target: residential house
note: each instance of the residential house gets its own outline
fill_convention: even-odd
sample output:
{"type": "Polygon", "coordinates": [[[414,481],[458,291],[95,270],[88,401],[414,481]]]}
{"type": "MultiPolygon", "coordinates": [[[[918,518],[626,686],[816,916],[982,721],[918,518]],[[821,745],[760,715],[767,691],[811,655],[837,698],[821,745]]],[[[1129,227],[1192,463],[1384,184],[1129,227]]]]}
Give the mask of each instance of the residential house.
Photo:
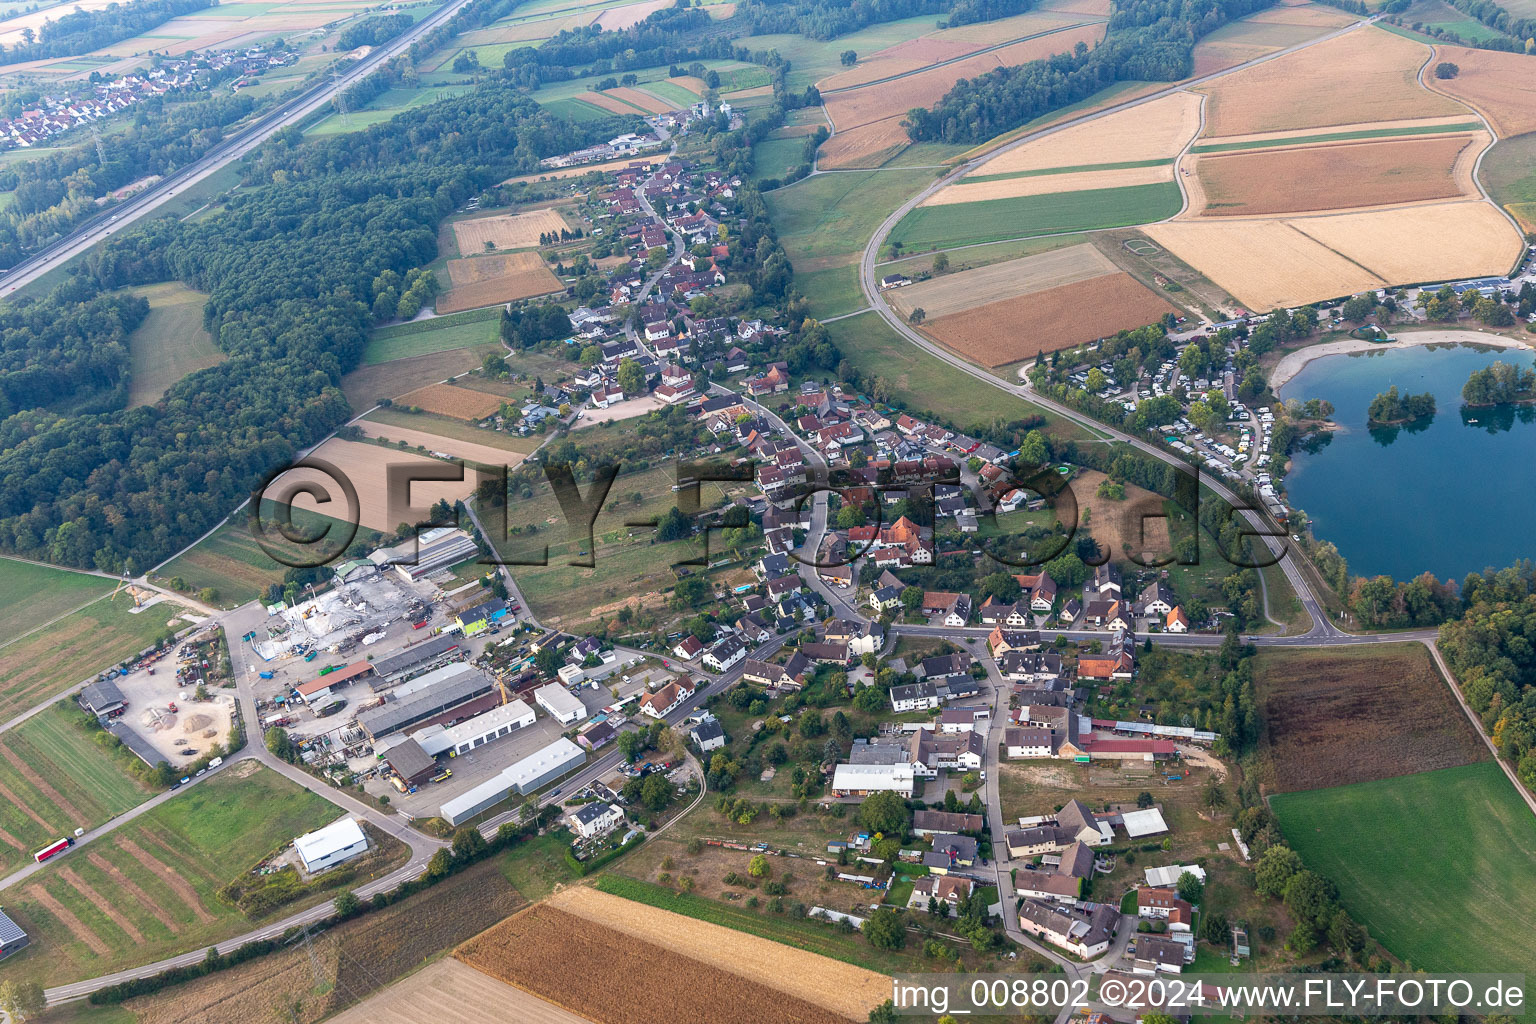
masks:
{"type": "Polygon", "coordinates": [[[974,883],[968,878],[944,875],[928,875],[915,882],[907,905],[909,909],[927,911],[932,900],[937,900],[945,909],[946,916],[957,916],[959,904],[971,895],[974,883]]]}
{"type": "Polygon", "coordinates": [[[695,685],[691,679],[683,678],[668,684],[640,699],[639,706],[641,712],[655,719],[661,719],[679,707],[694,694],[695,685]]]}
{"type": "Polygon", "coordinates": [[[737,635],[727,635],[715,643],[702,655],[702,661],[705,666],[717,672],[726,672],[746,657],[746,646],[737,635]]]}
{"type": "Polygon", "coordinates": [[[597,802],[581,805],[566,817],[570,826],[581,838],[590,839],[607,833],[624,821],[624,813],[613,804],[597,802]]]}

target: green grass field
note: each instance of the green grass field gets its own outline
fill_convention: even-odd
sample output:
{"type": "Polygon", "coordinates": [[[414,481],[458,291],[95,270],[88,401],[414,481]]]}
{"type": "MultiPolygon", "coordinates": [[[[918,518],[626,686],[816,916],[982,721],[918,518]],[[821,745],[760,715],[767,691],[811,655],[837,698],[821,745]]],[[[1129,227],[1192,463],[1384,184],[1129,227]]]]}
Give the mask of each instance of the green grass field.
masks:
{"type": "Polygon", "coordinates": [[[1270,803],[1286,837],[1307,866],[1336,881],[1345,907],[1387,948],[1422,971],[1536,972],[1536,937],[1523,925],[1536,911],[1536,820],[1495,763],[1486,762],[1344,787],[1274,795],[1270,803]]]}
{"type": "Polygon", "coordinates": [[[871,25],[857,31],[826,41],[814,40],[795,34],[774,34],[744,37],[736,40],[736,45],[752,50],[775,50],[792,63],[786,85],[792,91],[797,91],[843,69],[838,58],[842,51],[851,49],[860,54],[871,54],[886,47],[918,37],[934,30],[936,21],[931,14],[871,25]]]}
{"type": "Polygon", "coordinates": [[[1399,128],[1365,129],[1360,130],[1234,143],[1210,144],[1193,147],[1192,152],[1197,153],[1221,152],[1291,146],[1311,143],[1404,136],[1425,135],[1481,130],[1482,126],[1478,121],[1446,125],[1414,126],[1399,128]]]}
{"type": "Polygon", "coordinates": [[[812,315],[820,319],[850,313],[864,307],[866,303],[858,281],[859,267],[851,264],[843,266],[796,274],[795,285],[811,304],[812,315]]]}
{"type": "Polygon", "coordinates": [[[612,116],[610,113],[582,100],[572,98],[547,101],[542,106],[557,116],[565,117],[579,124],[598,120],[612,116]]]}
{"type": "Polygon", "coordinates": [[[754,168],[751,176],[754,181],[768,179],[782,179],[790,172],[804,163],[806,138],[802,137],[767,139],[753,147],[754,168]]]}
{"type": "Polygon", "coordinates": [[[179,605],[163,601],[134,614],[132,601],[126,592],[115,598],[97,601],[38,630],[0,641],[0,720],[8,719],[18,712],[31,707],[151,646],[158,638],[188,624],[178,617],[172,627],[167,622],[182,611],[179,605]]]}
{"type": "Polygon", "coordinates": [[[1172,160],[1160,159],[1146,160],[1047,168],[985,175],[968,175],[963,180],[968,183],[972,183],[1028,177],[1046,176],[1087,171],[1097,171],[1139,168],[1171,164],[1172,160]]]}
{"type": "Polygon", "coordinates": [[[882,221],[903,202],[933,180],[930,172],[922,170],[876,171],[817,175],[764,195],[780,238],[797,272],[823,269],[843,263],[852,263],[882,221]]]}
{"type": "Polygon", "coordinates": [[[685,109],[700,101],[700,97],[688,89],[669,80],[660,80],[645,85],[645,91],[678,105],[680,109],[685,109]]]}
{"type": "MultiPolygon", "coordinates": [[[[1080,244],[1083,240],[1073,235],[1008,240],[967,246],[949,251],[950,273],[952,273],[1080,244]]],[[[912,275],[932,271],[933,254],[929,253],[879,263],[877,267],[882,275],[894,270],[912,275]]]]}
{"type": "Polygon", "coordinates": [[[147,799],[152,793],[122,772],[109,753],[59,710],[50,708],[0,736],[0,875],[28,863],[33,852],[79,827],[90,830],[147,799]]]}
{"type": "Polygon", "coordinates": [[[0,558],[0,591],[14,598],[0,606],[0,638],[9,639],[79,608],[88,602],[111,592],[114,586],[113,581],[102,577],[4,558],[0,558]]]}
{"type": "Polygon", "coordinates": [[[496,306],[380,328],[373,332],[364,351],[363,365],[373,365],[430,353],[481,346],[498,346],[500,307],[496,306]]]}
{"type": "Polygon", "coordinates": [[[1480,168],[1480,178],[1495,202],[1509,209],[1529,231],[1536,227],[1536,132],[1498,141],[1486,154],[1480,168]]]}
{"type": "MultiPolygon", "coordinates": [[[[1508,39],[1508,35],[1489,27],[1440,0],[1418,0],[1399,16],[1409,26],[1419,21],[1428,29],[1436,28],[1453,33],[1471,45],[1484,40],[1499,38],[1508,39]]],[[[1412,38],[1429,38],[1428,34],[1419,35],[1399,30],[1398,34],[1408,35],[1412,38]]],[[[1398,27],[1383,23],[1382,27],[1392,30],[1398,27]]]]}
{"type": "Polygon", "coordinates": [[[251,919],[219,898],[216,892],[257,860],[274,852],[298,835],[336,820],[343,814],[337,806],[262,767],[249,774],[243,764],[192,787],[89,846],[66,855],[0,895],[7,909],[33,937],[33,945],[7,962],[7,976],[53,985],[107,973],[226,938],[249,928],[251,919]]]}
{"type": "Polygon", "coordinates": [[[1177,183],[1170,182],[1111,189],[1102,189],[917,208],[900,221],[889,238],[907,249],[922,250],[946,248],[963,244],[1137,225],[1162,220],[1177,213],[1182,203],[1177,183]]]}
{"type": "Polygon", "coordinates": [[[415,88],[391,88],[374,97],[364,109],[350,111],[344,116],[339,112],[330,114],[304,130],[306,135],[319,136],[344,133],[359,130],[387,121],[407,109],[430,104],[468,91],[471,87],[467,85],[423,85],[415,88]]]}
{"type": "Polygon", "coordinates": [[[129,339],[130,359],[130,391],[128,401],[129,407],[157,402],[172,384],[190,373],[219,363],[224,357],[203,325],[203,308],[208,296],[175,281],[130,289],[150,302],[150,314],[129,339]]]}

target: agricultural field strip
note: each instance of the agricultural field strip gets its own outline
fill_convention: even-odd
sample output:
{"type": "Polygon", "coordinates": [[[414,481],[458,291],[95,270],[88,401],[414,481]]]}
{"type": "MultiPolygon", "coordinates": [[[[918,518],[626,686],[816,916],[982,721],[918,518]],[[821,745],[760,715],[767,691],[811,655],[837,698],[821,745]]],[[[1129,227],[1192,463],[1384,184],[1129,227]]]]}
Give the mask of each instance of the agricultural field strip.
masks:
{"type": "Polygon", "coordinates": [[[1260,138],[1247,138],[1234,141],[1201,143],[1191,148],[1192,154],[1201,154],[1335,142],[1484,130],[1482,122],[1450,119],[1436,119],[1434,124],[1407,124],[1397,127],[1383,127],[1340,132],[1309,134],[1278,133],[1260,138]]]}
{"type": "Polygon", "coordinates": [[[1070,174],[1083,172],[1121,170],[1168,165],[1174,163],[1174,157],[1140,160],[1046,168],[980,175],[968,175],[962,180],[969,184],[1006,180],[1016,178],[1070,174]]]}
{"type": "Polygon", "coordinates": [[[979,182],[964,180],[951,185],[929,197],[920,204],[920,208],[955,206],[985,201],[1069,194],[1081,191],[1127,188],[1171,182],[1174,178],[1174,165],[1170,160],[1146,166],[1109,170],[1090,170],[1062,175],[1029,175],[979,182]]]}
{"type": "Polygon", "coordinates": [[[903,315],[909,315],[914,308],[922,307],[930,320],[979,305],[1028,294],[1118,272],[1119,268],[1091,244],[1080,243],[1070,247],[998,263],[989,266],[938,277],[890,292],[887,300],[903,315]]]}

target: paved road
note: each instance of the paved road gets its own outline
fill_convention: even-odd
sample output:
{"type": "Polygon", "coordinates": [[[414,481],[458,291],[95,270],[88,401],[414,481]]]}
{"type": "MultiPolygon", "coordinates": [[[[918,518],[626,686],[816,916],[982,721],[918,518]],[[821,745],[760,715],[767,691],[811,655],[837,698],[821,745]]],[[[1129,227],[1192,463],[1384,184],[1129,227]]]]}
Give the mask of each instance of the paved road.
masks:
{"type": "Polygon", "coordinates": [[[7,295],[79,255],[106,238],[156,210],[181,191],[250,153],[278,131],[301,121],[325,107],[339,91],[345,91],[392,58],[406,51],[416,39],[449,19],[470,1],[452,0],[448,4],[373,51],[337,78],[324,80],[261,117],[196,160],[122,204],[111,208],[0,276],[0,295],[7,295]]]}

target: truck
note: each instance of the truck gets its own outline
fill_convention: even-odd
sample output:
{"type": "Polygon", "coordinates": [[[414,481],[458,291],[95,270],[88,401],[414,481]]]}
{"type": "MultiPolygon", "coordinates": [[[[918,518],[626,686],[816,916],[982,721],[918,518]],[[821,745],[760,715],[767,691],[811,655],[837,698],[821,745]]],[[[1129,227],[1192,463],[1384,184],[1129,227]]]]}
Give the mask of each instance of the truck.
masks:
{"type": "Polygon", "coordinates": [[[74,845],[75,840],[71,837],[63,837],[33,854],[35,862],[41,863],[65,851],[74,845]]]}
{"type": "Polygon", "coordinates": [[[219,767],[223,764],[223,757],[215,757],[208,762],[207,769],[215,769],[219,767]]]}
{"type": "Polygon", "coordinates": [[[303,660],[306,662],[310,662],[316,659],[318,652],[312,650],[305,654],[303,660]]]}
{"type": "Polygon", "coordinates": [[[259,673],[259,677],[264,680],[270,680],[275,677],[273,672],[269,671],[264,671],[259,673]]]}

